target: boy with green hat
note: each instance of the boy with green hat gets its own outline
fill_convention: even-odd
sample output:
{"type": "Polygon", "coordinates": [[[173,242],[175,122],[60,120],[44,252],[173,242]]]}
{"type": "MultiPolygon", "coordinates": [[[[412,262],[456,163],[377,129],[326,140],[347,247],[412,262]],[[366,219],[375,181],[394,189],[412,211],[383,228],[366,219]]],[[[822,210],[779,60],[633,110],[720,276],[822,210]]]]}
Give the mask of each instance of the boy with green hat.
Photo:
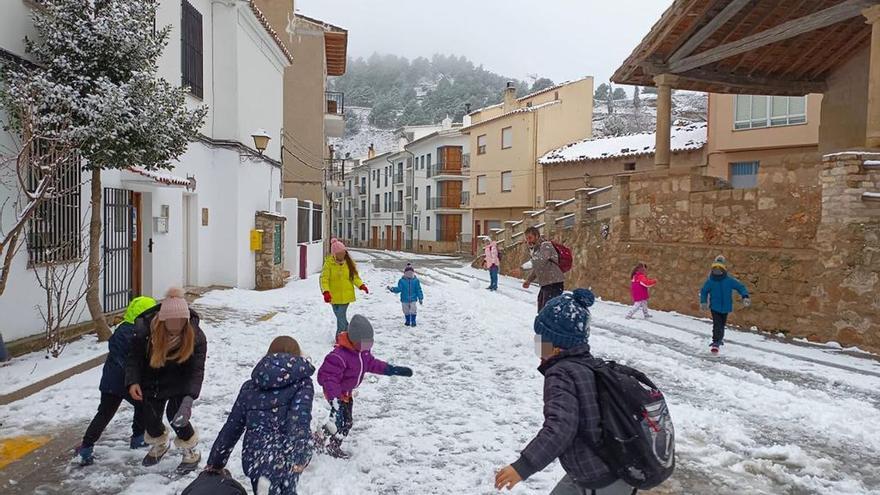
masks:
{"type": "Polygon", "coordinates": [[[130,444],[131,449],[145,447],[144,434],[145,430],[142,421],[142,402],[133,401],[129,395],[125,386],[125,367],[135,326],[135,320],[144,312],[158,303],[150,297],[140,296],[131,301],[124,315],[123,320],[117,327],[108,342],[109,350],[103,369],[100,384],[101,398],[98,411],[87,429],[80,446],[76,447],[76,454],[80,456],[80,465],[85,466],[94,464],[93,447],[119,408],[124,399],[135,407],[130,444]]]}

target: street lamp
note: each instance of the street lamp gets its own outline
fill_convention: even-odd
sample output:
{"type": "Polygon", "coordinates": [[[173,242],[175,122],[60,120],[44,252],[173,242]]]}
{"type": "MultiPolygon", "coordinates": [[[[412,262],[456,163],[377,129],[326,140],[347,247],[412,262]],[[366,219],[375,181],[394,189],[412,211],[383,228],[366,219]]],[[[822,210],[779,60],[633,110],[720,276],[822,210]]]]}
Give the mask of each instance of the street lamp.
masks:
{"type": "Polygon", "coordinates": [[[252,136],[254,142],[254,146],[261,156],[265,151],[271,138],[268,132],[264,129],[258,129],[252,136]]]}

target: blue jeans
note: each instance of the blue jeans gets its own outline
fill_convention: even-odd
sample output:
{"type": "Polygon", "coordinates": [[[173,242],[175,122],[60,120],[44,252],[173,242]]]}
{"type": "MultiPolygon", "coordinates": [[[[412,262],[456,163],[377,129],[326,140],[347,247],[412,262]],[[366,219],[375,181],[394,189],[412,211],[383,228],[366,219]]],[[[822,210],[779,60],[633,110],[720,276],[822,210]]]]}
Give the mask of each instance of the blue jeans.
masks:
{"type": "Polygon", "coordinates": [[[490,284],[489,289],[496,290],[498,287],[498,281],[499,267],[493,264],[489,269],[490,279],[490,284]]]}
{"type": "Polygon", "coordinates": [[[333,304],[332,308],[337,320],[337,335],[342,332],[347,331],[348,325],[347,314],[348,304],[333,304]]]}

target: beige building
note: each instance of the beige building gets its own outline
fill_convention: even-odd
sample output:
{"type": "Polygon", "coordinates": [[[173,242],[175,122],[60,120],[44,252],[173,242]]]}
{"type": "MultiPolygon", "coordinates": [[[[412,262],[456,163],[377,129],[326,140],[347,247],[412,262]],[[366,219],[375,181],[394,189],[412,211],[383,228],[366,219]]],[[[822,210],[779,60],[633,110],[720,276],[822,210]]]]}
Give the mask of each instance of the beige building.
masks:
{"type": "Polygon", "coordinates": [[[507,86],[502,103],[481,109],[469,114],[470,122],[462,131],[469,136],[469,147],[471,151],[471,167],[470,188],[475,236],[483,235],[493,228],[500,228],[503,222],[520,217],[523,211],[543,206],[547,194],[543,172],[537,163],[539,158],[549,151],[577,140],[588,138],[592,135],[593,89],[593,77],[587,77],[580,80],[561,84],[517,99],[515,87],[507,86]]]}
{"type": "Polygon", "coordinates": [[[821,93],[804,96],[763,96],[720,94],[709,94],[709,104],[708,175],[720,177],[732,182],[743,180],[743,175],[756,174],[761,163],[775,163],[793,155],[811,155],[818,157],[819,149],[818,145],[822,99],[821,93]]]}
{"type": "Polygon", "coordinates": [[[322,204],[326,202],[323,194],[324,172],[330,160],[327,138],[343,136],[344,130],[344,94],[327,91],[328,76],[339,76],[345,74],[347,58],[347,31],[331,24],[295,13],[293,0],[256,0],[275,30],[283,40],[289,51],[294,54],[292,65],[285,71],[284,84],[284,126],[282,134],[283,150],[283,196],[322,204]]]}
{"type": "MultiPolygon", "coordinates": [[[[577,189],[590,187],[599,188],[611,185],[615,176],[627,174],[635,174],[654,170],[655,133],[651,132],[623,136],[584,140],[550,151],[539,159],[546,182],[547,200],[565,201],[575,197],[577,189]]],[[[707,123],[703,122],[682,126],[677,126],[672,129],[672,166],[676,167],[691,168],[705,166],[706,160],[707,123]]]]}

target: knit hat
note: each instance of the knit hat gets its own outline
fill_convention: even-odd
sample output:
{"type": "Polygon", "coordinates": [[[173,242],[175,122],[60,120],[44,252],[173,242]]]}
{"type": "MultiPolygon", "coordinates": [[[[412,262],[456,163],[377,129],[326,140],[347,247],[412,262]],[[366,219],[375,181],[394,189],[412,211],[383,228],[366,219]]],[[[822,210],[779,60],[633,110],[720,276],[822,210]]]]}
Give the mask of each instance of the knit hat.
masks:
{"type": "Polygon", "coordinates": [[[414,268],[411,263],[407,263],[405,269],[404,268],[404,273],[409,272],[414,272],[414,268]]]}
{"type": "Polygon", "coordinates": [[[374,335],[373,327],[367,318],[359,314],[353,316],[348,326],[348,335],[353,344],[359,344],[365,341],[373,341],[374,335]]]}
{"type": "Polygon", "coordinates": [[[166,298],[162,302],[157,316],[159,321],[165,321],[171,319],[190,319],[190,314],[188,305],[184,297],[185,293],[183,289],[179,288],[170,288],[166,294],[166,298]]]}
{"type": "Polygon", "coordinates": [[[133,299],[128,306],[123,318],[123,321],[130,324],[134,323],[138,316],[147,310],[157,305],[157,302],[152,298],[145,296],[138,296],[133,299]]]}
{"type": "Polygon", "coordinates": [[[722,255],[718,255],[715,259],[712,264],[711,268],[714,269],[718,269],[726,271],[727,269],[726,265],[727,263],[725,257],[722,255]]]}
{"type": "Polygon", "coordinates": [[[342,242],[335,238],[330,240],[330,250],[331,254],[335,255],[337,254],[346,252],[347,250],[346,246],[342,242]]]}
{"type": "Polygon", "coordinates": [[[581,288],[576,290],[571,294],[564,294],[551,300],[538,315],[535,320],[534,327],[535,333],[541,336],[542,341],[551,342],[553,346],[562,349],[569,349],[588,342],[590,334],[590,323],[591,315],[588,308],[592,306],[595,300],[595,296],[590,290],[581,288]]]}

